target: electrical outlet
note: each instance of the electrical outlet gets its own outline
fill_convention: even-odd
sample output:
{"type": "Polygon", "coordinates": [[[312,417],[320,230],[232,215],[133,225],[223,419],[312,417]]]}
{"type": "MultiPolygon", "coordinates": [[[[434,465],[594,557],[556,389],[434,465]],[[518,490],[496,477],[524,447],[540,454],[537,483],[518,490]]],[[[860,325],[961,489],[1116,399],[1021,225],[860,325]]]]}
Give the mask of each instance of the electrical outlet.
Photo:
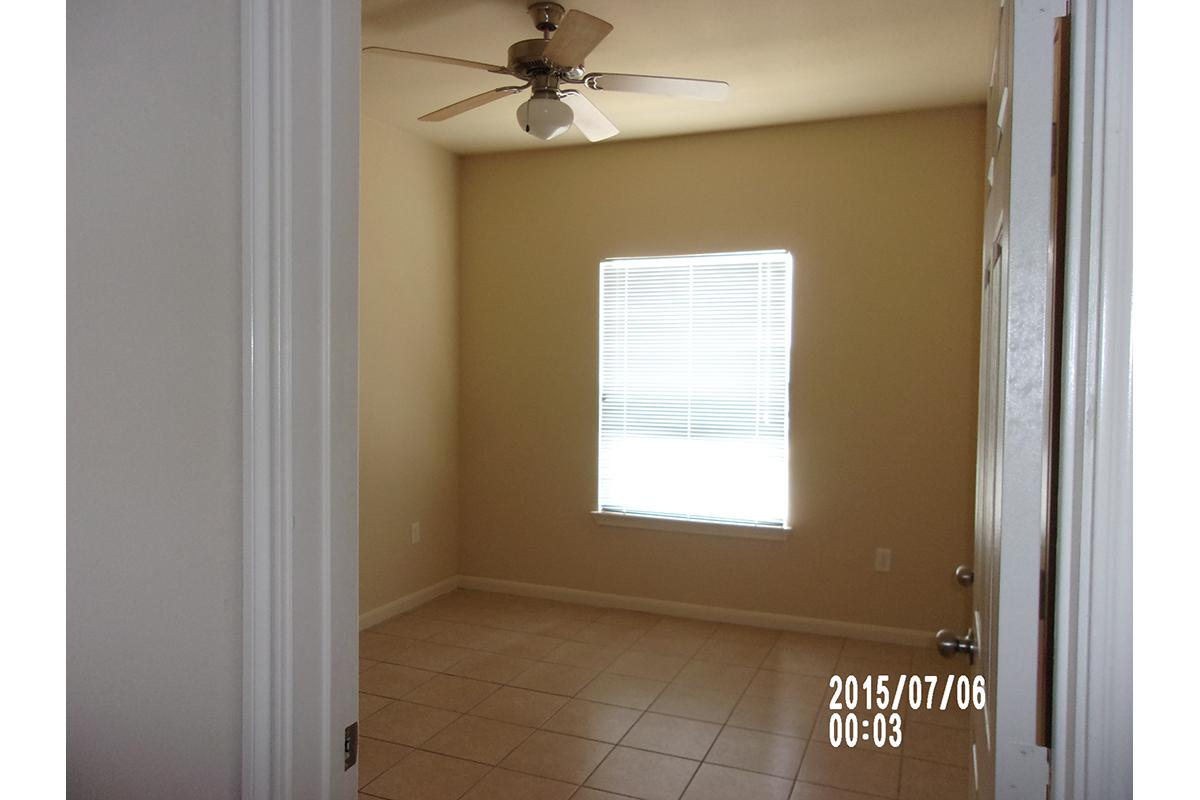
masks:
{"type": "Polygon", "coordinates": [[[892,565],[892,553],[891,549],[885,548],[876,548],[875,553],[874,569],[878,572],[890,572],[892,565]]]}
{"type": "Polygon", "coordinates": [[[410,527],[411,537],[411,544],[418,544],[421,540],[421,526],[420,522],[413,522],[410,527]]]}

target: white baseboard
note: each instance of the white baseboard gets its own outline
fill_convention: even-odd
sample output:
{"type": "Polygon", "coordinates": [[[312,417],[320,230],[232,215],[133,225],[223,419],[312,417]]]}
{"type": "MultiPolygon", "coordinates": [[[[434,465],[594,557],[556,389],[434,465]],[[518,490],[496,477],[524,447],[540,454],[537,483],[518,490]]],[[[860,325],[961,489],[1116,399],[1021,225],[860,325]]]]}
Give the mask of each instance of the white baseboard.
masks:
{"type": "Polygon", "coordinates": [[[457,584],[460,588],[494,592],[602,607],[625,609],[718,622],[744,625],[915,646],[931,645],[933,638],[932,632],[858,623],[712,606],[634,596],[606,593],[555,586],[480,577],[459,575],[457,584]]]}
{"type": "Polygon", "coordinates": [[[397,599],[359,615],[359,630],[364,630],[397,615],[413,609],[455,589],[460,585],[460,576],[454,575],[439,582],[397,599]]]}

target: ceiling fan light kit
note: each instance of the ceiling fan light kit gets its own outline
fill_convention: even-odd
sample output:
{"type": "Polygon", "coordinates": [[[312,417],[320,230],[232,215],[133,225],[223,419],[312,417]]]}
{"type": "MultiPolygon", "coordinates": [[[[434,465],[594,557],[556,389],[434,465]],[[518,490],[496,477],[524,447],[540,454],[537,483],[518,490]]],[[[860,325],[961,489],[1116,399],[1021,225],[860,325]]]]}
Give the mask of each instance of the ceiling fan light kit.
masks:
{"type": "Polygon", "coordinates": [[[509,47],[506,66],[383,47],[366,47],[363,52],[376,52],[458,66],[512,76],[525,81],[522,85],[498,87],[418,117],[422,121],[435,122],[444,120],[507,96],[531,89],[532,97],[517,108],[517,120],[523,131],[542,140],[549,140],[561,135],[573,125],[590,141],[600,141],[616,135],[619,129],[582,93],[570,86],[579,86],[595,91],[621,91],[709,100],[724,100],[728,93],[728,84],[721,81],[611,73],[585,73],[584,60],[612,30],[611,24],[578,10],[567,11],[557,2],[537,2],[526,9],[543,38],[518,41],[509,47]]]}
{"type": "Polygon", "coordinates": [[[574,116],[571,108],[555,96],[548,94],[536,94],[517,108],[517,120],[524,131],[542,140],[549,140],[555,138],[568,130],[572,125],[574,116]]]}

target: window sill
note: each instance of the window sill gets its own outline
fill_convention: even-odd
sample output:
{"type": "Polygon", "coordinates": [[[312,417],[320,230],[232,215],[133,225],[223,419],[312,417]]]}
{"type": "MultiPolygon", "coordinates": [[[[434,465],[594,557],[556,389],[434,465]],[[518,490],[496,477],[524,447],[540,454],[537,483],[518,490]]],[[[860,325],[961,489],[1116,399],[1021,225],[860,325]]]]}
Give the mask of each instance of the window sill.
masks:
{"type": "Polygon", "coordinates": [[[746,538],[779,541],[788,540],[791,527],[774,527],[710,522],[599,511],[590,512],[597,525],[641,529],[690,533],[738,538],[746,538]]]}

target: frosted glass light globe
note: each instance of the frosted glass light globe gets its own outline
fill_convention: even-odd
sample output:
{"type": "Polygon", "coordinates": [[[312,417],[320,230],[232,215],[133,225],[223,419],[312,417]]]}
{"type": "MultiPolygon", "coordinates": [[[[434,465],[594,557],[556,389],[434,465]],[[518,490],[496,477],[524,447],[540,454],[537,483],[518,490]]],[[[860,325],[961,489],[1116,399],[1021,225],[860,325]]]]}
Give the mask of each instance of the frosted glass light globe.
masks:
{"type": "Polygon", "coordinates": [[[542,140],[550,140],[562,134],[573,124],[573,111],[569,106],[556,98],[535,96],[520,105],[517,109],[517,119],[523,130],[542,140]]]}

